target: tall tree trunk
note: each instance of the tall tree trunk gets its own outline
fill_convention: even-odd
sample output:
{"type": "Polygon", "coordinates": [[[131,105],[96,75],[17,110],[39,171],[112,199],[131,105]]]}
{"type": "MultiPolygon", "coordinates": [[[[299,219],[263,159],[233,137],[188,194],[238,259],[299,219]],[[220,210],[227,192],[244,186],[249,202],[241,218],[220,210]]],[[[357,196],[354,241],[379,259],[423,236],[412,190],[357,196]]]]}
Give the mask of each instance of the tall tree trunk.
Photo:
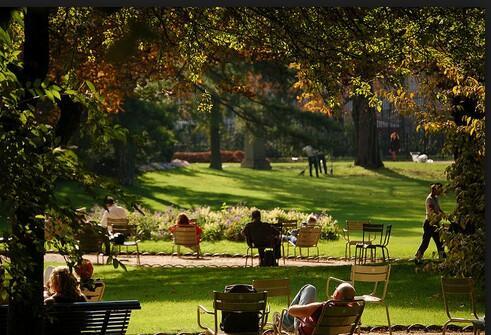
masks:
{"type": "Polygon", "coordinates": [[[354,126],[354,142],[356,158],[355,159],[355,164],[366,168],[373,169],[383,167],[378,146],[378,142],[376,118],[376,112],[374,108],[369,107],[367,98],[360,96],[354,96],[353,101],[352,115],[354,126]]]}
{"type": "Polygon", "coordinates": [[[222,170],[222,165],[220,149],[220,127],[222,120],[219,102],[216,96],[212,95],[213,108],[212,106],[209,122],[209,136],[211,156],[210,165],[209,167],[213,169],[222,170]]]}
{"type": "Polygon", "coordinates": [[[127,141],[124,142],[118,141],[116,145],[116,156],[118,164],[118,178],[121,184],[126,185],[132,185],[135,179],[136,175],[136,145],[129,134],[127,141]]]}
{"type": "Polygon", "coordinates": [[[246,168],[250,168],[260,170],[271,170],[270,162],[266,159],[265,148],[265,142],[264,138],[253,133],[249,130],[247,130],[244,137],[244,159],[241,163],[241,167],[246,168]]]}
{"type": "MultiPolygon", "coordinates": [[[[42,177],[33,175],[33,187],[40,186],[34,191],[32,203],[27,203],[16,209],[14,225],[12,229],[12,240],[9,244],[9,254],[11,262],[11,271],[12,275],[11,290],[14,294],[9,295],[8,334],[32,334],[34,329],[37,334],[43,334],[43,279],[44,257],[44,225],[42,221],[34,217],[44,211],[43,200],[47,196],[46,191],[42,192],[43,184],[42,177]]],[[[33,82],[37,79],[44,80],[48,71],[49,57],[48,8],[28,8],[26,13],[25,20],[24,67],[22,77],[25,86],[28,81],[33,82]]],[[[26,96],[24,100],[29,100],[30,96],[26,96]]]]}

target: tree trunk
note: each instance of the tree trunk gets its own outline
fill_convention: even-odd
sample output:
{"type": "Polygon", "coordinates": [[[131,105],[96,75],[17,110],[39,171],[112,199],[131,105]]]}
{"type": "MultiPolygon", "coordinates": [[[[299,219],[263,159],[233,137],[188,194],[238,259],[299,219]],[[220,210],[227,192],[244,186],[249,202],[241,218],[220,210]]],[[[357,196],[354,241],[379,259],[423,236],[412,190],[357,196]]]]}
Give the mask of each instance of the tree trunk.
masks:
{"type": "Polygon", "coordinates": [[[116,145],[116,156],[118,164],[118,170],[117,172],[120,183],[127,186],[132,185],[135,179],[136,175],[136,146],[132,139],[130,135],[126,142],[118,141],[116,145]]]}
{"type": "Polygon", "coordinates": [[[219,103],[217,98],[214,96],[212,96],[213,108],[212,106],[209,122],[209,136],[211,156],[210,161],[210,165],[209,167],[213,169],[222,170],[222,165],[220,149],[220,126],[222,121],[219,103]]]}
{"type": "Polygon", "coordinates": [[[374,108],[369,107],[367,98],[360,96],[354,96],[353,101],[352,115],[354,126],[354,142],[356,158],[355,159],[355,165],[361,166],[365,168],[372,169],[383,167],[378,146],[378,142],[376,118],[376,112],[374,108]]]}
{"type": "Polygon", "coordinates": [[[247,130],[245,134],[244,141],[244,152],[245,156],[244,159],[241,163],[241,167],[245,168],[249,168],[261,170],[271,170],[270,162],[266,159],[265,148],[265,143],[264,138],[247,130]]]}
{"type": "MultiPolygon", "coordinates": [[[[12,230],[12,239],[9,243],[8,250],[11,263],[11,294],[9,298],[8,334],[32,334],[34,329],[36,334],[43,334],[43,279],[44,257],[44,225],[42,220],[35,219],[35,215],[42,213],[44,208],[43,202],[47,195],[43,191],[43,180],[37,176],[33,176],[33,187],[40,186],[33,196],[33,204],[27,203],[15,210],[15,220],[12,230]]],[[[24,64],[22,79],[24,86],[29,82],[33,82],[37,79],[44,80],[48,71],[49,57],[48,8],[28,8],[25,17],[25,38],[23,58],[24,64]]],[[[27,93],[24,101],[30,100],[31,96],[27,93]]]]}

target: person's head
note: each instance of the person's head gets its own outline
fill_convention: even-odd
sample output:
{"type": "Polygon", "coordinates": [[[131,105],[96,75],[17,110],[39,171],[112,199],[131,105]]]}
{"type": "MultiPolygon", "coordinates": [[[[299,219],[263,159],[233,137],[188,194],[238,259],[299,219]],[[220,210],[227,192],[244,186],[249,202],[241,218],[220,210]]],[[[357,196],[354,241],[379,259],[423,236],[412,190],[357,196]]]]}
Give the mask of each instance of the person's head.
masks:
{"type": "Polygon", "coordinates": [[[104,202],[106,206],[106,207],[110,207],[110,206],[114,205],[114,198],[113,198],[110,196],[106,196],[106,197],[104,201],[104,202]]]}
{"type": "Polygon", "coordinates": [[[356,292],[354,288],[351,284],[347,283],[342,283],[337,286],[332,296],[333,300],[337,300],[350,301],[354,299],[356,292]]]}
{"type": "Polygon", "coordinates": [[[68,267],[64,266],[59,266],[54,268],[54,269],[51,273],[47,284],[50,294],[58,294],[67,297],[77,297],[81,295],[77,278],[69,271],[68,267]]]}
{"type": "Polygon", "coordinates": [[[261,214],[259,210],[255,210],[251,213],[251,217],[253,221],[258,222],[261,220],[261,214]]]}
{"type": "Polygon", "coordinates": [[[443,185],[440,183],[435,183],[431,185],[431,191],[433,195],[440,195],[442,193],[443,189],[443,185]]]}
{"type": "Polygon", "coordinates": [[[182,213],[180,213],[177,218],[176,223],[178,225],[184,225],[189,224],[189,219],[186,214],[182,213]]]}
{"type": "Polygon", "coordinates": [[[317,218],[314,214],[310,214],[312,215],[309,215],[307,222],[309,225],[313,225],[317,223],[317,218]]]}

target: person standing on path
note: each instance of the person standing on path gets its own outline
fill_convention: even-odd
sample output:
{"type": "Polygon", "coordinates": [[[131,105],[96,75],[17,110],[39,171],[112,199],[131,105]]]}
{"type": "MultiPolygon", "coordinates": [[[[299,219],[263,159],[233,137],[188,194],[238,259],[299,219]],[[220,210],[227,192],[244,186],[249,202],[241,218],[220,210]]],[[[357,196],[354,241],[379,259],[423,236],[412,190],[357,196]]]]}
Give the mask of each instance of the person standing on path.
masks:
{"type": "Polygon", "coordinates": [[[445,213],[441,209],[439,203],[439,196],[442,192],[443,187],[441,183],[436,183],[431,185],[431,192],[427,197],[425,202],[426,214],[425,220],[423,224],[423,231],[424,231],[421,244],[417,251],[415,261],[418,264],[422,263],[422,259],[425,252],[429,245],[430,239],[433,238],[437,248],[440,258],[445,258],[444,248],[439,235],[439,224],[442,218],[446,217],[445,213]]]}

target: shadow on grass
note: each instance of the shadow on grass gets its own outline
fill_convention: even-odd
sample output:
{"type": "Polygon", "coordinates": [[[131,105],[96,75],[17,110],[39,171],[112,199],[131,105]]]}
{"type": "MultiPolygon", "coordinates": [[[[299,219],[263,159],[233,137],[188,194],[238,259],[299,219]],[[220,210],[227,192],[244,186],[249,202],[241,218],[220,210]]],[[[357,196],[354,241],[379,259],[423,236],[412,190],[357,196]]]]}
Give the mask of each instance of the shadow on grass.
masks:
{"type": "MultiPolygon", "coordinates": [[[[317,287],[317,293],[318,299],[326,299],[326,280],[330,275],[342,279],[348,279],[350,266],[341,267],[314,267],[310,268],[292,267],[283,267],[267,269],[263,268],[216,268],[162,269],[141,269],[131,270],[126,273],[111,271],[105,279],[107,285],[105,299],[137,299],[144,304],[151,301],[157,301],[169,303],[176,301],[182,302],[211,301],[213,290],[222,291],[226,285],[237,283],[252,283],[252,279],[271,278],[290,278],[292,297],[305,284],[310,283],[317,287]]],[[[439,274],[423,272],[416,273],[414,264],[392,266],[392,269],[387,299],[389,306],[394,306],[421,309],[432,309],[439,310],[443,308],[443,303],[440,290],[439,274]]],[[[361,284],[355,285],[359,294],[368,293],[374,287],[361,284]]]]}

